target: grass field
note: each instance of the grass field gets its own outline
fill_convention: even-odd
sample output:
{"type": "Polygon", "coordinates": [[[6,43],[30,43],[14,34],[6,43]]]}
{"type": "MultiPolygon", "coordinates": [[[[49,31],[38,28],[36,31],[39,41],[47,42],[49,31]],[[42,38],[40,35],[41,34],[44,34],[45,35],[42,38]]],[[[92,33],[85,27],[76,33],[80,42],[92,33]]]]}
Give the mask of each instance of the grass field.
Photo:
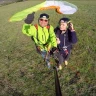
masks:
{"type": "MultiPolygon", "coordinates": [[[[19,22],[14,22],[12,23],[8,22],[11,16],[17,12],[21,11],[37,4],[45,0],[40,0],[32,1],[28,1],[15,3],[0,7],[0,96],[55,96],[55,90],[54,73],[52,69],[48,70],[45,64],[40,56],[36,53],[34,44],[31,40],[30,37],[28,37],[23,34],[22,33],[21,29],[24,22],[23,21],[19,22]]],[[[62,15],[57,13],[53,10],[42,11],[38,11],[35,15],[35,21],[32,23],[37,23],[37,19],[40,13],[47,12],[50,16],[50,24],[51,24],[55,27],[57,26],[58,20],[62,17],[69,17],[73,23],[76,30],[78,39],[78,44],[74,45],[73,50],[71,56],[69,60],[69,64],[66,68],[63,64],[63,70],[58,72],[61,87],[62,95],[65,96],[96,96],[96,1],[86,0],[85,1],[81,0],[68,0],[73,4],[77,5],[78,9],[78,10],[75,14],[71,15],[62,15]],[[77,78],[75,75],[78,73],[78,74],[77,78]]]]}

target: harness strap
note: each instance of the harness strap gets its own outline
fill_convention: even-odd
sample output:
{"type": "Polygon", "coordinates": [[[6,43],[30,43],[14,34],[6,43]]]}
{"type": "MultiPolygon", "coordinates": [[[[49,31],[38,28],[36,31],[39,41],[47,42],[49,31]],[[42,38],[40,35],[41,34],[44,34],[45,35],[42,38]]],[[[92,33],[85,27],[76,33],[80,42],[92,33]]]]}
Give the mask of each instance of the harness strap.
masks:
{"type": "MultiPolygon", "coordinates": [[[[36,24],[34,25],[36,29],[36,34],[37,32],[36,37],[37,41],[40,41],[41,42],[38,37],[38,25],[36,24]]],[[[49,24],[45,27],[48,29],[48,34],[50,31],[50,25],[49,24]]],[[[48,44],[46,43],[42,45],[44,45],[44,46],[48,44]]]]}
{"type": "Polygon", "coordinates": [[[39,41],[38,34],[38,25],[36,24],[34,25],[36,29],[36,37],[37,41],[39,41]]]}

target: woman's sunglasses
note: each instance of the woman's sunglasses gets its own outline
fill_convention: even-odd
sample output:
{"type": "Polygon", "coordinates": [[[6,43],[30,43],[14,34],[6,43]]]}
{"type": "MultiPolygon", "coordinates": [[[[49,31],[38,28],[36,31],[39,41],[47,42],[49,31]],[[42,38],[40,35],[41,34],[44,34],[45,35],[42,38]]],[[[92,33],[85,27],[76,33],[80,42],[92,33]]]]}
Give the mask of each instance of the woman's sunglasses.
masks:
{"type": "Polygon", "coordinates": [[[48,22],[48,20],[40,19],[40,21],[48,22]]]}

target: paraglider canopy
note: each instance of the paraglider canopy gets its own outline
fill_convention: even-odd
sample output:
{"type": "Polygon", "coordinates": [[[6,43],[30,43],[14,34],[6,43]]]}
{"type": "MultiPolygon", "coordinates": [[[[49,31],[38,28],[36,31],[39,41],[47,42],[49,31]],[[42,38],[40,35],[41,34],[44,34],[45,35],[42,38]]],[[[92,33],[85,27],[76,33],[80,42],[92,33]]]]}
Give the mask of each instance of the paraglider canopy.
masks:
{"type": "Polygon", "coordinates": [[[52,9],[56,9],[56,13],[57,12],[61,14],[72,14],[76,12],[77,10],[77,6],[74,5],[65,1],[49,0],[46,0],[45,5],[41,8],[39,9],[41,10],[52,9]]]}
{"type": "Polygon", "coordinates": [[[61,1],[51,0],[46,0],[46,1],[42,3],[35,6],[33,6],[30,8],[29,8],[17,13],[11,17],[9,21],[11,22],[18,21],[22,20],[23,19],[29,14],[33,12],[36,12],[40,10],[54,9],[56,9],[56,13],[57,12],[61,14],[74,14],[77,10],[78,9],[76,5],[75,7],[75,5],[65,1],[61,1]]]}

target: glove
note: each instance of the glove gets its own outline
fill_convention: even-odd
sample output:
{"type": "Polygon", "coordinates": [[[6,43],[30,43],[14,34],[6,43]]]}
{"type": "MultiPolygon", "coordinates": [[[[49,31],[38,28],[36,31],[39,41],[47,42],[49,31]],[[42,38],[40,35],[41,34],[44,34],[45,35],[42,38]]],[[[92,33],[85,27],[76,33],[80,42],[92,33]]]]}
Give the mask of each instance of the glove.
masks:
{"type": "Polygon", "coordinates": [[[26,24],[31,24],[34,19],[34,16],[35,12],[31,13],[33,14],[28,14],[26,19],[24,20],[26,24]]]}
{"type": "Polygon", "coordinates": [[[41,51],[41,50],[40,46],[36,46],[36,50],[40,55],[41,51]]]}
{"type": "Polygon", "coordinates": [[[56,47],[53,47],[52,50],[53,54],[57,49],[56,47]]]}

